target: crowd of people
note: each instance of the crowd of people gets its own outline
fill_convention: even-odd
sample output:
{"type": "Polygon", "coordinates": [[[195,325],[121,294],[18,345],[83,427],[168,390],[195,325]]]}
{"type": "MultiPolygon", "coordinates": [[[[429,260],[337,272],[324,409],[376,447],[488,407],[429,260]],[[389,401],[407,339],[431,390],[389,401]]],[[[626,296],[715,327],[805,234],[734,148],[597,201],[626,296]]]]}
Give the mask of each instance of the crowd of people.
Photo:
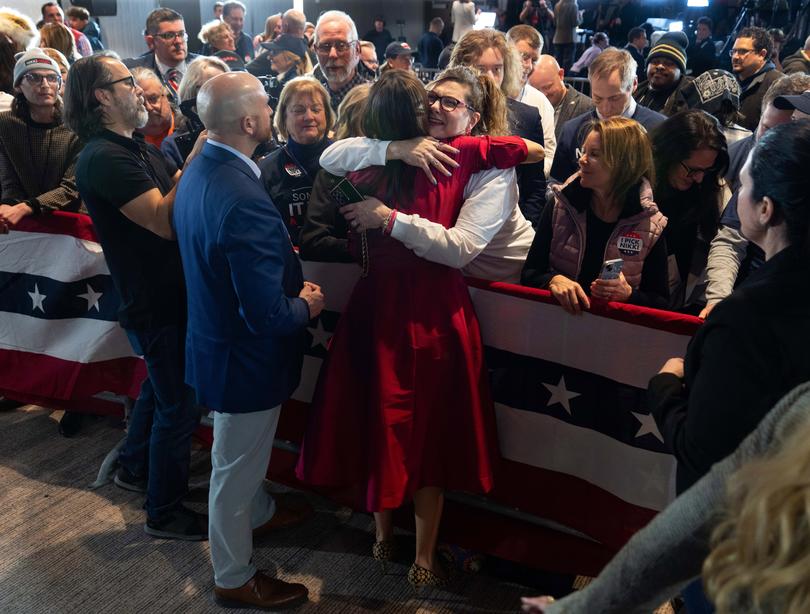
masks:
{"type": "MultiPolygon", "coordinates": [[[[806,169],[810,164],[810,46],[780,59],[771,32],[747,25],[732,38],[730,72],[718,67],[710,18],[698,19],[694,43],[681,31],[649,35],[624,7],[596,16],[604,28],[577,59],[574,33],[583,18],[575,0],[524,2],[511,29],[477,28],[474,3],[455,0],[445,20],[435,17],[416,47],[392,37],[380,15],[361,39],[352,16],[330,9],[311,22],[296,8],[267,18],[264,32],[252,38],[245,30],[246,5],[232,0],[214,6],[214,19],[200,30],[201,54],[189,53],[184,16],[169,7],[150,11],[144,29],[145,54],[125,59],[105,49],[99,25],[83,8],[62,9],[55,1],[42,5],[41,25],[13,9],[0,8],[0,228],[11,234],[23,218],[64,210],[90,214],[121,302],[119,322],[149,372],[132,411],[114,484],[145,495],[145,532],[163,539],[210,540],[217,602],[224,606],[283,607],[306,600],[307,588],[272,577],[252,565],[252,539],[305,521],[311,510],[271,496],[262,488],[281,407],[299,382],[308,325],[326,306],[321,286],[304,279],[299,259],[358,263],[362,274],[338,323],[316,387],[296,473],[305,485],[351,488],[358,508],[374,513],[376,533],[371,555],[385,564],[395,557],[392,511],[413,500],[417,550],[407,578],[414,587],[446,585],[449,576],[435,552],[446,489],[486,493],[493,488],[498,445],[482,337],[463,275],[545,289],[570,315],[580,316],[598,302],[626,303],[696,315],[705,320],[684,357],[675,357],[649,382],[648,405],[667,446],[678,462],[678,500],[628,544],[594,584],[568,599],[534,598],[524,606],[537,612],[636,611],[683,588],[691,612],[706,603],[699,571],[718,610],[806,611],[806,577],[759,586],[768,562],[735,556],[757,534],[808,540],[806,506],[755,514],[756,496],[788,508],[760,474],[807,460],[807,447],[783,425],[805,419],[808,394],[803,388],[772,409],[791,390],[810,379],[804,333],[810,333],[810,201],[806,169]],[[184,507],[192,436],[203,407],[215,412],[208,515],[184,507]],[[711,534],[727,480],[732,486],[726,517],[711,534]],[[415,57],[425,67],[444,66],[425,84],[414,69],[415,57]],[[571,71],[586,78],[587,89],[565,78],[571,71]],[[678,528],[662,537],[662,517],[678,528]]],[[[799,475],[784,470],[778,483],[807,493],[799,475]]],[[[778,563],[786,568],[804,554],[786,547],[778,563]]],[[[74,433],[81,419],[67,412],[63,432],[74,433]]]]}

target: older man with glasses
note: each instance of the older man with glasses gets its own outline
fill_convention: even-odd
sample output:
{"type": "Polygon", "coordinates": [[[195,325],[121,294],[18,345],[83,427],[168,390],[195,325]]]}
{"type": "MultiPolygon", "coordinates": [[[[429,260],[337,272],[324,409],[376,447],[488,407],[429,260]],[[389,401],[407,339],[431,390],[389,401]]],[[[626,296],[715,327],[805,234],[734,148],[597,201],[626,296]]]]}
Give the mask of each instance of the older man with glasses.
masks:
{"type": "Polygon", "coordinates": [[[125,59],[123,63],[128,68],[133,68],[141,66],[153,70],[170,89],[170,93],[173,103],[178,104],[177,91],[181,80],[186,71],[187,64],[199,56],[188,52],[187,43],[188,36],[184,23],[182,15],[169,8],[159,8],[150,12],[147,18],[144,38],[149,49],[148,52],[136,58],[125,59]]]}
{"type": "Polygon", "coordinates": [[[360,60],[360,46],[356,27],[351,17],[342,11],[332,10],[322,14],[316,25],[314,46],[318,59],[318,67],[314,74],[326,88],[330,96],[330,105],[335,112],[345,96],[356,86],[368,82],[358,71],[358,64],[360,60]]]}
{"type": "Polygon", "coordinates": [[[124,489],[146,494],[146,534],[165,539],[207,540],[207,517],[181,505],[188,488],[191,436],[200,419],[191,392],[184,382],[184,353],[186,322],[186,295],[180,256],[170,221],[180,170],[169,164],[156,148],[133,137],[134,132],[147,124],[149,117],[141,90],[124,64],[105,51],[93,56],[79,60],[72,66],[65,96],[65,119],[68,126],[86,143],[76,166],[76,183],[96,229],[114,284],[120,296],[119,319],[129,338],[135,353],[144,357],[148,373],[130,416],[126,441],[120,452],[115,484],[124,489]]]}

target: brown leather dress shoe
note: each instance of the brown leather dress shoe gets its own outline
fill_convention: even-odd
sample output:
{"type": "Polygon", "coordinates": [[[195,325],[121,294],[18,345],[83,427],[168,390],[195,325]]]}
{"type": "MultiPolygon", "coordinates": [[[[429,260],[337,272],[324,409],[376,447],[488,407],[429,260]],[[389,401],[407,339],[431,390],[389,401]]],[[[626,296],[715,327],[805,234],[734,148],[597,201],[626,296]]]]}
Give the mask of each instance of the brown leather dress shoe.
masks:
{"type": "Polygon", "coordinates": [[[253,538],[262,538],[276,531],[292,528],[302,524],[313,515],[313,510],[307,501],[295,501],[291,499],[276,496],[276,510],[272,518],[262,525],[253,529],[253,538]]]}
{"type": "Polygon", "coordinates": [[[238,588],[230,589],[214,587],[214,600],[218,605],[228,608],[246,609],[255,608],[272,610],[288,608],[301,603],[308,598],[308,590],[304,585],[296,583],[289,583],[269,577],[262,571],[257,571],[255,575],[244,585],[238,588]]]}

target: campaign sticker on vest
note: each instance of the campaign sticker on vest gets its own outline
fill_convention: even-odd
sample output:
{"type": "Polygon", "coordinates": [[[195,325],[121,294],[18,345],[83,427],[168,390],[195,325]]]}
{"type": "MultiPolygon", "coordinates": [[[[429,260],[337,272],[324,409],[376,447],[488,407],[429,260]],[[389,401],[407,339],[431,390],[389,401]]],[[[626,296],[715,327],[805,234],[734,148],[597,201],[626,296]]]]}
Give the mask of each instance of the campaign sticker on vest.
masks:
{"type": "Polygon", "coordinates": [[[643,241],[639,235],[633,232],[628,232],[618,237],[617,246],[620,253],[627,256],[633,256],[637,255],[641,252],[643,245],[643,241]]]}
{"type": "Polygon", "coordinates": [[[296,164],[291,162],[287,162],[284,166],[285,171],[292,177],[297,178],[301,177],[303,174],[303,172],[296,164]]]}

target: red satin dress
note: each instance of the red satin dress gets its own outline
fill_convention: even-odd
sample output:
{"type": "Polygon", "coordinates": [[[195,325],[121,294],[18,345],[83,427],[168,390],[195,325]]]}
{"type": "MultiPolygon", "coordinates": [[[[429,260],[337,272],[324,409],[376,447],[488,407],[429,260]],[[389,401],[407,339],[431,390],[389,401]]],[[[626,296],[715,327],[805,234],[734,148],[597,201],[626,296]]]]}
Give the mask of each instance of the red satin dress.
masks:
{"type": "MultiPolygon", "coordinates": [[[[356,494],[358,506],[372,512],[397,508],[423,486],[472,492],[487,492],[493,487],[493,468],[498,449],[494,413],[478,321],[461,271],[422,259],[398,241],[377,231],[368,231],[369,275],[358,281],[334,332],[316,387],[296,473],[300,480],[315,486],[350,487],[356,494]]],[[[415,174],[412,199],[387,203],[403,213],[415,214],[449,228],[454,225],[463,202],[463,190],[472,174],[494,167],[507,168],[523,162],[528,152],[521,138],[463,137],[448,141],[461,152],[455,158],[460,164],[450,177],[439,176],[437,186],[431,185],[420,169],[415,174]]],[[[379,185],[380,167],[349,174],[355,186],[379,185]]],[[[378,190],[378,197],[385,201],[383,188],[378,190]]]]}

